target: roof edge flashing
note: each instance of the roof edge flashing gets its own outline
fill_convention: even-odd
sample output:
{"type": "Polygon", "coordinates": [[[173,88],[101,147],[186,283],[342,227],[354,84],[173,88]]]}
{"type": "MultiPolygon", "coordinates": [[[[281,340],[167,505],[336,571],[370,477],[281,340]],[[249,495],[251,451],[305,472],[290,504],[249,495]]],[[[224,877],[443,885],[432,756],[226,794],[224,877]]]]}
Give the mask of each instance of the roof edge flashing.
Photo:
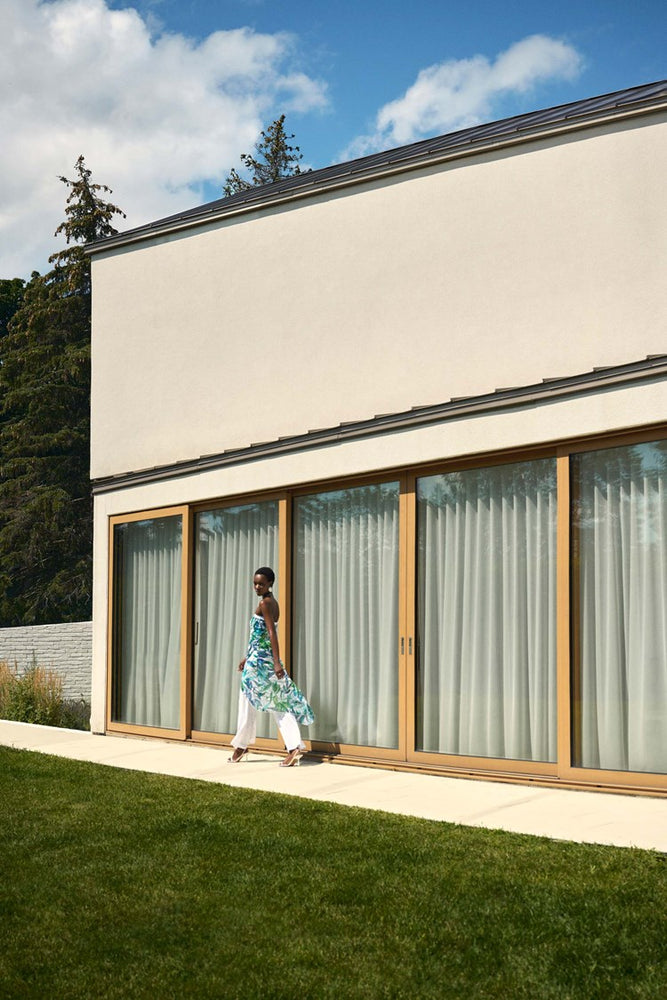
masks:
{"type": "MultiPolygon", "coordinates": [[[[92,256],[191,229],[313,197],[317,195],[460,159],[613,122],[667,110],[667,80],[634,89],[642,94],[636,100],[599,107],[589,107],[596,98],[557,107],[554,111],[563,110],[562,116],[543,120],[544,110],[462,130],[369,156],[308,173],[272,185],[251,189],[241,201],[234,197],[220,200],[93,242],[84,248],[87,255],[92,256]],[[647,96],[645,92],[662,86],[661,93],[647,96]],[[509,132],[510,122],[526,123],[509,132]],[[475,140],[475,131],[485,133],[475,140]],[[451,144],[441,149],[448,138],[451,144]]],[[[606,96],[610,98],[626,92],[620,91],[606,96]]]]}
{"type": "Polygon", "coordinates": [[[97,477],[92,480],[92,494],[96,495],[134,486],[183,477],[263,459],[277,457],[386,434],[415,430],[464,418],[471,418],[520,408],[533,407],[592,393],[623,389],[645,382],[667,379],[667,354],[649,356],[644,360],[597,369],[581,374],[545,379],[538,383],[496,390],[482,395],[454,398],[446,402],[414,407],[410,410],[379,415],[370,418],[348,421],[334,426],[314,429],[283,436],[273,441],[260,442],[190,459],[153,467],[97,477]]]}

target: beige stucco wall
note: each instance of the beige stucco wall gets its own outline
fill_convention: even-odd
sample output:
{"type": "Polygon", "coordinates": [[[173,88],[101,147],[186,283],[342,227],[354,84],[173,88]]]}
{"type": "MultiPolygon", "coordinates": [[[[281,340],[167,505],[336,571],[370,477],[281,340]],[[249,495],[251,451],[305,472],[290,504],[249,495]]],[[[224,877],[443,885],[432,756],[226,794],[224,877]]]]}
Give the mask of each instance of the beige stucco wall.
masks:
{"type": "MultiPolygon", "coordinates": [[[[664,180],[667,157],[667,122],[661,113],[473,157],[298,202],[96,256],[93,261],[92,476],[96,478],[159,465],[412,407],[628,362],[665,352],[667,220],[664,180]]],[[[328,451],[320,474],[334,475],[328,451]]]]}

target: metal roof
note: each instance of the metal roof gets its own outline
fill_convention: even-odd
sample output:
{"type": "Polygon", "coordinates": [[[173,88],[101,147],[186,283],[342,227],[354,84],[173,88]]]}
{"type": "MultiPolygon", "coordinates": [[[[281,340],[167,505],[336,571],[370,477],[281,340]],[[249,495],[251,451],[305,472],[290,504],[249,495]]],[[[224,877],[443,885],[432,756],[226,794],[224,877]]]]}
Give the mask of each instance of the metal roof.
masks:
{"type": "Polygon", "coordinates": [[[656,82],[460,130],[339,164],[286,178],[274,184],[254,187],[247,191],[223,198],[92,243],[86,249],[91,254],[173,231],[207,223],[226,216],[259,209],[274,204],[314,195],[324,190],[356,183],[387,174],[411,169],[453,158],[482,152],[486,149],[525,141],[558,131],[569,131],[602,121],[654,111],[667,106],[667,79],[656,82]]]}
{"type": "Polygon", "coordinates": [[[351,441],[442,424],[462,418],[533,407],[596,392],[603,392],[650,382],[667,381],[667,354],[649,356],[643,360],[620,365],[598,367],[588,372],[567,376],[544,378],[540,383],[495,390],[481,395],[453,398],[446,402],[413,407],[409,410],[341,423],[335,426],[313,429],[267,441],[258,442],[189,460],[97,478],[92,482],[94,495],[132,486],[199,473],[296,452],[301,452],[351,441]]]}

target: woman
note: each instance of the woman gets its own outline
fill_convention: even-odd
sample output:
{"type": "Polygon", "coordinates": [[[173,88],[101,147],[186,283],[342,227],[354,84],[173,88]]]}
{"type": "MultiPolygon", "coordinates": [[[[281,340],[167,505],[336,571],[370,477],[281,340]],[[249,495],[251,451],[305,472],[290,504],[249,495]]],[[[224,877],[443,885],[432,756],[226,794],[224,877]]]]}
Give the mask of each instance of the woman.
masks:
{"type": "Polygon", "coordinates": [[[288,752],[280,767],[297,766],[305,748],[300,735],[299,724],[310,725],[314,720],[314,715],[306,699],[286,673],[280,658],[276,626],[280,613],[279,605],[271,591],[276,576],[270,567],[262,567],[254,573],[253,584],[259,603],[251,620],[248,650],[237,669],[242,672],[238,714],[237,733],[231,741],[234,751],[228,762],[237,764],[248,754],[248,745],[255,742],[257,710],[270,711],[274,716],[288,752]]]}

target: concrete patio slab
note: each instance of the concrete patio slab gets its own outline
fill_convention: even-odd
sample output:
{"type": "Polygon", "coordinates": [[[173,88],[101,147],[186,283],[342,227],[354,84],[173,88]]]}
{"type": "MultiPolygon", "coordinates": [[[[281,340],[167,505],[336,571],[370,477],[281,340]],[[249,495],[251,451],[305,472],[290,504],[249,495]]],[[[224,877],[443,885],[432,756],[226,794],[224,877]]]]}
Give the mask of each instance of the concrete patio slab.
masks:
{"type": "Polygon", "coordinates": [[[667,798],[550,788],[369,768],[304,759],[299,768],[279,769],[279,757],[252,753],[236,767],[227,763],[230,749],[117,736],[105,736],[0,720],[0,745],[127,769],[201,780],[267,792],[276,792],[343,805],[368,808],[444,822],[502,830],[563,840],[641,848],[667,852],[667,798]]]}

